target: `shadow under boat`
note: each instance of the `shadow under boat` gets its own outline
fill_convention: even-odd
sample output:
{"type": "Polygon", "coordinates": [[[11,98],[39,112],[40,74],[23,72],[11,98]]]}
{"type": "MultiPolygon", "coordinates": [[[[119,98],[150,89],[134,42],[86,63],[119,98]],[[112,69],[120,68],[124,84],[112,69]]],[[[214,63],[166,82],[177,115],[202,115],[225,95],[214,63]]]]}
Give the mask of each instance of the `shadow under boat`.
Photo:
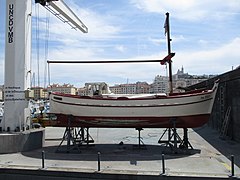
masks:
{"type": "Polygon", "coordinates": [[[184,150],[179,153],[173,153],[171,147],[167,147],[162,145],[141,145],[140,147],[136,144],[123,144],[98,144],[82,145],[77,148],[72,145],[69,152],[67,152],[67,145],[62,145],[56,154],[57,146],[50,146],[39,149],[34,151],[26,152],[22,152],[23,155],[29,157],[38,159],[42,159],[42,151],[46,152],[45,153],[45,158],[49,160],[59,160],[82,161],[97,161],[97,157],[99,152],[101,153],[101,161],[128,161],[133,162],[137,161],[141,161],[162,160],[162,154],[165,154],[165,159],[175,159],[190,156],[196,154],[198,154],[202,151],[198,149],[192,149],[184,150]]]}

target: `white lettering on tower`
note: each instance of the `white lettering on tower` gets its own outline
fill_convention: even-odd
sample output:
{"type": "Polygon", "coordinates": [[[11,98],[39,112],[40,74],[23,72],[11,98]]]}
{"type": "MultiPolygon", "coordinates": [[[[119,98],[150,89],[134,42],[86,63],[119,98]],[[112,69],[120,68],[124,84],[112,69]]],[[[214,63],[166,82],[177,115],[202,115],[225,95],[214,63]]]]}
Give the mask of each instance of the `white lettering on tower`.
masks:
{"type": "Polygon", "coordinates": [[[13,11],[14,13],[14,6],[13,4],[9,4],[9,8],[8,13],[9,11],[8,16],[9,14],[8,20],[9,18],[8,29],[8,43],[12,43],[14,38],[13,30],[14,20],[13,11]]]}

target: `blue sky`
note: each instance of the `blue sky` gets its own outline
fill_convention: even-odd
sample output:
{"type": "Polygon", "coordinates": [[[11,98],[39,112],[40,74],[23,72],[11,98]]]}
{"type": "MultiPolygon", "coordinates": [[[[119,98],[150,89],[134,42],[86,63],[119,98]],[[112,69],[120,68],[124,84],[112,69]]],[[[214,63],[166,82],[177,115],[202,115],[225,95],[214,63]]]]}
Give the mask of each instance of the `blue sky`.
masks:
{"type": "MultiPolygon", "coordinates": [[[[40,40],[39,58],[40,64],[40,85],[44,87],[44,74],[46,59],[55,60],[103,60],[126,59],[161,59],[167,55],[166,38],[164,34],[164,29],[165,13],[170,12],[170,20],[172,43],[172,51],[177,53],[173,59],[173,74],[183,66],[186,72],[196,75],[209,74],[221,74],[239,66],[240,60],[240,55],[239,51],[240,45],[240,0],[213,0],[209,1],[205,0],[170,0],[166,1],[160,0],[119,0],[115,1],[109,0],[65,0],[64,2],[73,10],[89,29],[89,31],[86,35],[79,31],[72,30],[68,25],[63,23],[51,14],[46,13],[42,6],[33,4],[32,10],[33,14],[32,24],[33,30],[32,41],[32,56],[33,72],[37,75],[36,24],[36,11],[38,8],[40,13],[39,18],[40,27],[38,31],[40,40]],[[46,29],[46,17],[50,17],[49,21],[48,56],[45,55],[46,29]]],[[[111,85],[128,82],[133,83],[137,81],[146,81],[151,83],[156,75],[166,75],[166,67],[162,66],[157,63],[150,63],[148,64],[105,64],[101,65],[97,64],[51,64],[50,69],[51,79],[50,83],[71,83],[77,87],[81,87],[87,82],[95,82],[104,81],[111,85]]],[[[4,84],[4,56],[5,22],[5,0],[0,0],[0,41],[0,84],[4,84]]]]}

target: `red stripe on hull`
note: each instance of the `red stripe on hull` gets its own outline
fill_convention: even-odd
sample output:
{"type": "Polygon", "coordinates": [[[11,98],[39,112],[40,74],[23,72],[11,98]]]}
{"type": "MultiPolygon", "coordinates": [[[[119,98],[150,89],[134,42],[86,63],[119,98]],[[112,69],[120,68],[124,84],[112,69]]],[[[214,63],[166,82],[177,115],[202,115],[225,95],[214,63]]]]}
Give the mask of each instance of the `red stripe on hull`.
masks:
{"type": "Polygon", "coordinates": [[[69,116],[71,120],[70,125],[72,127],[87,127],[91,128],[95,127],[110,128],[169,128],[173,127],[173,120],[175,120],[177,129],[178,128],[192,128],[199,127],[203,125],[208,122],[210,114],[192,115],[192,116],[170,117],[88,117],[70,116],[62,114],[56,114],[57,118],[57,120],[52,120],[51,123],[53,126],[60,127],[66,127],[68,126],[68,122],[69,116]]]}

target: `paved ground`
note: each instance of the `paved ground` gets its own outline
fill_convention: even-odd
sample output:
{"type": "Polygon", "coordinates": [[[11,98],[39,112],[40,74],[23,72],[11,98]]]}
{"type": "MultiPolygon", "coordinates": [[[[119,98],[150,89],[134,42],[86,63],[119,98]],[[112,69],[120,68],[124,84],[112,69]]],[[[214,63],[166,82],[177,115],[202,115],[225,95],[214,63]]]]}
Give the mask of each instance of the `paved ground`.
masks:
{"type": "MultiPolygon", "coordinates": [[[[101,161],[100,166],[102,172],[110,172],[125,173],[158,175],[162,173],[162,153],[165,153],[166,175],[177,175],[181,176],[186,175],[192,176],[227,177],[231,174],[231,165],[230,158],[232,154],[235,156],[235,175],[240,178],[240,144],[232,141],[224,140],[219,139],[217,132],[205,126],[194,130],[189,129],[189,139],[195,150],[183,151],[173,154],[170,148],[157,143],[164,129],[145,129],[141,131],[141,135],[146,146],[138,149],[138,131],[131,129],[112,129],[96,128],[90,129],[90,133],[95,142],[94,145],[86,146],[82,146],[78,149],[72,149],[70,153],[66,153],[66,146],[59,147],[59,153],[55,153],[60,143],[65,129],[61,128],[56,128],[50,127],[46,128],[46,140],[44,148],[28,152],[9,154],[4,154],[0,155],[0,167],[6,167],[38,169],[42,166],[41,156],[43,149],[46,157],[45,162],[45,169],[94,172],[98,169],[98,152],[101,153],[100,157],[101,161]]],[[[181,138],[183,134],[181,130],[178,131],[181,138]]],[[[63,145],[67,144],[64,141],[63,145]]]]}

